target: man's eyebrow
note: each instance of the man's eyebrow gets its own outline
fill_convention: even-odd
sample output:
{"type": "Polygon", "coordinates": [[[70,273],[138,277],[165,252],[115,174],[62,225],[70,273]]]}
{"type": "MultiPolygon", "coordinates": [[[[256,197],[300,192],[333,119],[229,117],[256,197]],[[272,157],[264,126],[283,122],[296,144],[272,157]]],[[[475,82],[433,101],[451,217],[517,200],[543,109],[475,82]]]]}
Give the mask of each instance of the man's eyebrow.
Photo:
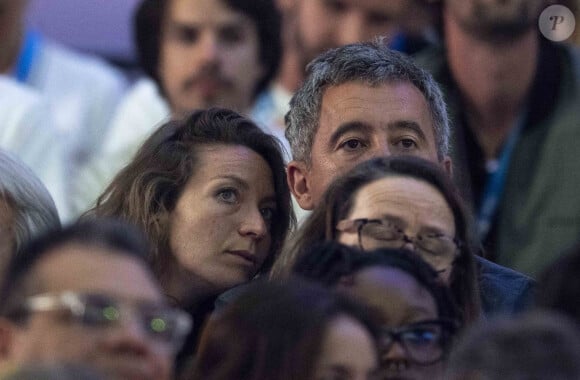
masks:
{"type": "Polygon", "coordinates": [[[359,121],[351,121],[340,125],[332,134],[329,141],[330,146],[334,146],[343,135],[350,132],[357,132],[368,133],[372,131],[372,127],[366,123],[359,121]]]}
{"type": "Polygon", "coordinates": [[[409,120],[399,120],[388,123],[387,128],[390,131],[405,131],[405,130],[414,132],[422,141],[427,141],[425,134],[420,126],[417,122],[409,120]]]}

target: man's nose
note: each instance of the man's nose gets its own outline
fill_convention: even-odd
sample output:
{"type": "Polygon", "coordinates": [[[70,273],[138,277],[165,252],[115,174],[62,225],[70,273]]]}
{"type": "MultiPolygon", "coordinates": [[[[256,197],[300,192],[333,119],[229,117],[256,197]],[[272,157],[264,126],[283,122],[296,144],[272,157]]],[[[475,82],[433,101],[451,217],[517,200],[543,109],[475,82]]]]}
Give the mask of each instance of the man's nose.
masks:
{"type": "Polygon", "coordinates": [[[387,142],[383,142],[385,143],[378,144],[371,150],[368,159],[384,157],[390,157],[392,154],[389,144],[387,142]]]}
{"type": "Polygon", "coordinates": [[[198,54],[198,58],[202,61],[206,63],[213,63],[217,61],[219,56],[219,42],[216,35],[210,31],[206,31],[202,36],[200,41],[199,48],[196,54],[198,54]]]}

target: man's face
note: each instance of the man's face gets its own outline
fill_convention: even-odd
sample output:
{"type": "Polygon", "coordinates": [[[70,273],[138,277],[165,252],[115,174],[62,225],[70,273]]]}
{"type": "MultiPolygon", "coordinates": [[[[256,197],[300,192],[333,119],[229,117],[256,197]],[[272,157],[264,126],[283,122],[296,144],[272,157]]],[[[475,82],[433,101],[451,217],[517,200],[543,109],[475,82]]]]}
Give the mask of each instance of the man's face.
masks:
{"type": "Polygon", "coordinates": [[[541,9],[546,5],[546,0],[445,0],[445,11],[446,17],[451,17],[466,31],[480,38],[513,38],[518,36],[536,26],[541,9]]]}
{"type": "MultiPolygon", "coordinates": [[[[432,120],[428,105],[423,95],[414,85],[404,82],[397,82],[382,84],[374,87],[358,82],[348,82],[337,86],[327,88],[323,95],[318,130],[314,138],[311,155],[311,165],[297,161],[290,162],[288,166],[288,180],[292,191],[301,207],[305,209],[311,209],[315,207],[332,180],[338,176],[347,172],[359,163],[375,157],[406,154],[420,157],[439,163],[432,120]]],[[[447,157],[442,163],[449,172],[451,166],[447,157]]]]}
{"type": "Polygon", "coordinates": [[[223,0],[170,0],[162,26],[159,70],[160,78],[172,109],[174,113],[182,113],[196,109],[217,106],[228,108],[241,112],[247,111],[251,104],[257,83],[265,71],[259,58],[259,42],[256,26],[249,17],[228,7],[223,0]]]}
{"type": "MultiPolygon", "coordinates": [[[[173,349],[148,335],[134,313],[128,313],[116,324],[111,326],[95,325],[89,326],[75,319],[69,310],[32,311],[25,323],[11,326],[13,338],[6,357],[16,365],[33,362],[38,363],[71,362],[93,366],[109,375],[111,379],[170,379],[172,372],[173,349]]],[[[163,298],[152,277],[142,264],[132,257],[106,252],[96,252],[99,248],[88,248],[77,245],[66,245],[50,253],[33,268],[30,275],[40,294],[60,294],[66,291],[112,297],[129,308],[138,307],[155,308],[164,307],[163,298]]]]}
{"type": "Polygon", "coordinates": [[[299,52],[302,64],[306,64],[321,53],[329,49],[351,43],[368,41],[377,36],[383,36],[392,37],[398,30],[398,25],[407,10],[407,0],[290,0],[291,5],[286,12],[292,20],[290,24],[294,31],[294,42],[299,52]]]}

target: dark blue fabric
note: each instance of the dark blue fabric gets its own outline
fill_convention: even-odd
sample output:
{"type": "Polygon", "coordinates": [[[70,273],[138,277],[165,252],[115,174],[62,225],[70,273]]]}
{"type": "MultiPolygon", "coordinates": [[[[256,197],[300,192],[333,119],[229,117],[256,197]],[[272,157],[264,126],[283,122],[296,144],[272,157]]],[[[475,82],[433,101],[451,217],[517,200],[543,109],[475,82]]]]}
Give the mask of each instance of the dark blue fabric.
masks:
{"type": "Polygon", "coordinates": [[[482,306],[485,317],[500,313],[503,314],[512,314],[524,311],[532,306],[536,282],[531,278],[521,273],[499,265],[492,262],[476,255],[476,261],[482,306]]]}

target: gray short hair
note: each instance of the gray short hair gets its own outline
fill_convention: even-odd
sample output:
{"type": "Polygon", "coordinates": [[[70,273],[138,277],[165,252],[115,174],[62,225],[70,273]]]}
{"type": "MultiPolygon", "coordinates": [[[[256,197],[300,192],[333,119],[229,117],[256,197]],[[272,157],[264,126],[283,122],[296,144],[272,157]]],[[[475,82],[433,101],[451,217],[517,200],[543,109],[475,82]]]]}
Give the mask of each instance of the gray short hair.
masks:
{"type": "Polygon", "coordinates": [[[55,204],[47,189],[30,168],[16,158],[0,148],[0,201],[5,201],[13,210],[15,216],[14,225],[14,232],[15,252],[19,251],[25,243],[38,234],[51,229],[59,228],[61,224],[55,204]]]}
{"type": "Polygon", "coordinates": [[[438,157],[441,161],[448,154],[450,129],[447,111],[441,90],[430,74],[416,65],[409,57],[388,48],[381,38],[371,42],[357,43],[330,50],[320,55],[307,66],[307,78],[299,90],[295,93],[290,102],[290,109],[285,118],[286,130],[285,135],[290,144],[294,160],[311,163],[311,152],[315,135],[318,130],[323,93],[327,87],[336,86],[344,83],[356,81],[366,83],[372,86],[393,82],[409,82],[419,89],[426,99],[433,121],[438,157]]]}

